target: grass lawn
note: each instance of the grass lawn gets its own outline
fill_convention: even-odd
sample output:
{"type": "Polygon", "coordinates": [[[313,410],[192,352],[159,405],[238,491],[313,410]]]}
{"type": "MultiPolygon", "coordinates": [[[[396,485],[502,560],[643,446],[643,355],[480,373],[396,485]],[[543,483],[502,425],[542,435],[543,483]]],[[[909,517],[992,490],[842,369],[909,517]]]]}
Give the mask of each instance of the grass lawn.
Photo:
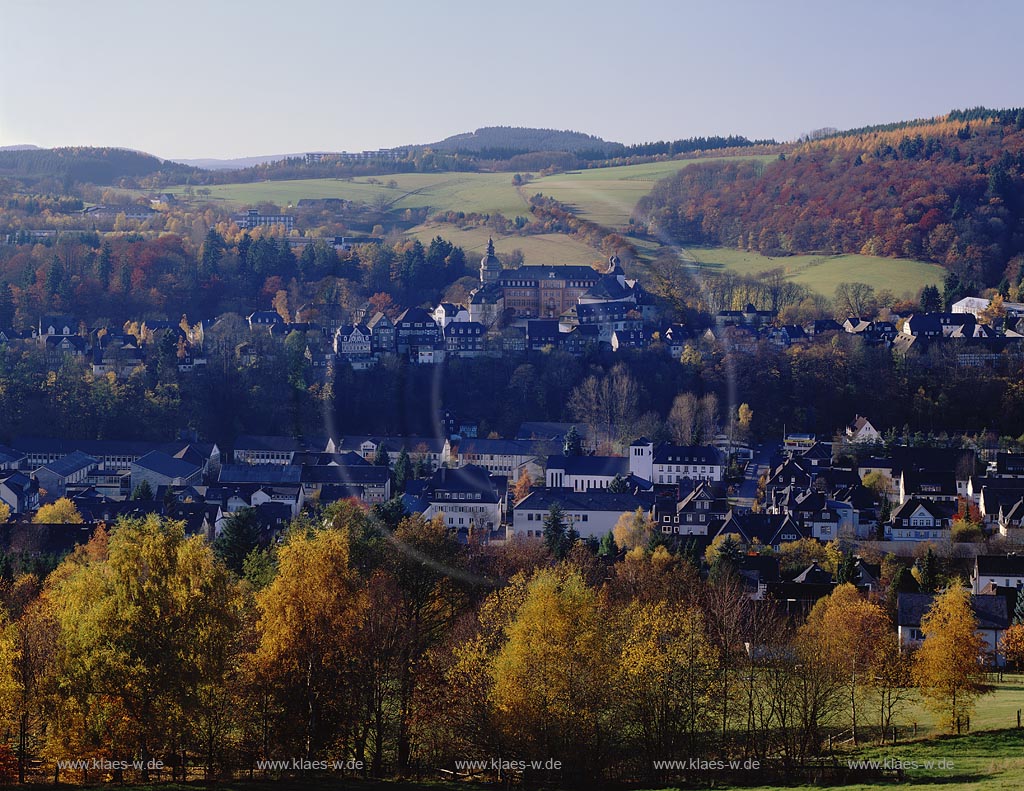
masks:
{"type": "Polygon", "coordinates": [[[674,174],[683,168],[699,163],[757,160],[768,162],[777,158],[773,154],[729,157],[711,157],[660,162],[626,166],[575,171],[535,179],[523,187],[523,191],[530,195],[541,192],[571,206],[580,216],[613,229],[621,228],[626,225],[638,201],[652,189],[656,181],[674,174]]]}
{"type": "Polygon", "coordinates": [[[493,237],[496,251],[500,253],[508,253],[515,249],[523,251],[525,265],[590,265],[602,260],[600,253],[593,248],[571,236],[556,233],[525,236],[499,236],[487,228],[473,228],[462,230],[454,225],[446,223],[426,223],[410,229],[409,234],[419,239],[426,245],[433,238],[439,235],[464,249],[470,266],[475,272],[479,259],[485,252],[488,239],[493,237]]]}
{"type": "Polygon", "coordinates": [[[797,255],[786,257],[767,257],[756,253],[727,248],[702,248],[688,247],[683,251],[683,255],[697,262],[697,268],[712,271],[730,270],[745,275],[751,275],[781,267],[789,278],[831,298],[840,282],[863,282],[872,285],[876,290],[889,289],[898,296],[906,294],[913,296],[925,285],[941,285],[946,272],[940,265],[906,259],[896,259],[853,254],[839,255],[797,255]]]}

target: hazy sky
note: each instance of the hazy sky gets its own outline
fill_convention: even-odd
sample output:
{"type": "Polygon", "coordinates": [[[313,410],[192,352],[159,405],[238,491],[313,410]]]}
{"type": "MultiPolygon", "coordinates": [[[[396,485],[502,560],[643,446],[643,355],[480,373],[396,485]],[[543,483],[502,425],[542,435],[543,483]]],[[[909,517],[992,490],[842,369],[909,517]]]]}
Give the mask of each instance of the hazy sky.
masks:
{"type": "Polygon", "coordinates": [[[140,149],[165,157],[229,157],[318,150],[355,150],[427,142],[490,124],[570,128],[625,142],[732,133],[785,140],[823,125],[843,128],[944,113],[957,106],[1024,106],[1019,48],[1024,2],[965,1],[672,2],[668,0],[562,2],[558,0],[374,2],[314,0],[129,0],[0,0],[0,145],[113,145],[140,149]]]}

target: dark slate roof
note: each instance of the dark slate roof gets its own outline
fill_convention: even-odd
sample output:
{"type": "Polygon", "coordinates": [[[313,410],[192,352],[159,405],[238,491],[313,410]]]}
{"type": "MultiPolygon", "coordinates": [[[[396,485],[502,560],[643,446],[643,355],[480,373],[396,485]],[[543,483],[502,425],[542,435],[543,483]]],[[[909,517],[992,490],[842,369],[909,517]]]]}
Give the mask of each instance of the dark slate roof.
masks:
{"type": "Polygon", "coordinates": [[[592,489],[585,492],[576,492],[563,489],[535,489],[515,506],[516,510],[548,511],[553,504],[560,504],[564,510],[587,511],[598,511],[619,513],[634,512],[638,508],[649,510],[654,501],[650,495],[637,495],[626,493],[613,493],[605,489],[592,489]]]}
{"type": "Polygon", "coordinates": [[[894,523],[896,519],[909,518],[920,507],[924,508],[934,519],[948,520],[952,518],[953,514],[953,510],[948,503],[939,503],[914,497],[911,497],[892,512],[891,518],[894,523]]]}
{"type": "Polygon", "coordinates": [[[133,467],[137,467],[154,472],[160,475],[171,478],[188,478],[201,470],[200,466],[181,459],[176,458],[160,451],[152,451],[133,462],[133,467]]]}
{"type": "Polygon", "coordinates": [[[457,453],[462,454],[491,455],[531,455],[542,456],[556,453],[562,449],[560,443],[549,440],[519,440],[476,438],[464,438],[451,444],[457,445],[457,453]]]}
{"type": "Polygon", "coordinates": [[[245,464],[238,465],[223,465],[219,477],[220,483],[254,483],[259,484],[300,483],[302,469],[292,465],[270,464],[251,465],[245,464]]]}
{"type": "Polygon", "coordinates": [[[416,307],[405,309],[396,319],[396,324],[411,323],[420,322],[425,323],[428,327],[431,325],[437,326],[433,317],[429,312],[422,308],[416,307]]]}
{"type": "Polygon", "coordinates": [[[629,459],[625,457],[611,456],[566,456],[558,454],[548,456],[547,463],[547,470],[557,469],[564,470],[567,475],[613,476],[618,475],[625,476],[629,474],[629,459]]]}
{"type": "Polygon", "coordinates": [[[814,562],[792,579],[793,582],[802,584],[806,583],[815,584],[829,584],[833,582],[833,577],[829,572],[820,567],[817,562],[814,562]]]}
{"type": "MultiPolygon", "coordinates": [[[[308,442],[297,438],[285,436],[257,435],[239,435],[234,442],[234,450],[292,452],[309,449],[311,447],[308,442]]],[[[326,443],[318,445],[322,449],[326,443]]]]}
{"type": "Polygon", "coordinates": [[[342,485],[384,485],[389,477],[389,469],[383,466],[376,466],[365,464],[354,466],[335,466],[331,465],[309,466],[303,467],[301,471],[301,482],[342,485]]]}
{"type": "Polygon", "coordinates": [[[998,576],[1024,576],[1024,555],[1008,554],[1006,555],[977,555],[976,560],[976,568],[981,575],[998,576]]]}
{"type": "Polygon", "coordinates": [[[919,472],[903,471],[904,485],[907,492],[923,497],[936,496],[957,496],[957,486],[954,471],[935,471],[919,472]]]}
{"type": "Polygon", "coordinates": [[[602,277],[596,270],[589,266],[569,265],[562,266],[523,266],[517,269],[503,270],[499,282],[503,285],[509,282],[528,281],[535,282],[561,279],[568,280],[584,280],[596,283],[602,277]]]}
{"type": "Polygon", "coordinates": [[[0,464],[9,464],[19,461],[24,458],[25,453],[0,444],[0,464]]]}
{"type": "MultiPolygon", "coordinates": [[[[972,610],[978,622],[978,628],[1004,630],[1009,626],[1010,622],[1006,598],[1002,596],[971,595],[970,600],[972,610]]],[[[923,617],[931,607],[936,594],[924,593],[900,593],[898,597],[897,612],[897,624],[904,627],[919,628],[923,617]]]]}
{"type": "Polygon", "coordinates": [[[466,465],[459,468],[452,469],[441,467],[432,474],[424,488],[423,498],[432,501],[443,499],[437,496],[439,492],[467,493],[481,494],[478,502],[497,503],[500,498],[500,485],[497,478],[491,476],[485,468],[474,465],[466,465]]]}
{"type": "Polygon", "coordinates": [[[724,458],[721,452],[712,446],[681,446],[669,444],[662,444],[655,449],[653,455],[653,462],[657,464],[678,463],[687,464],[724,465],[724,458]]]}
{"type": "Polygon", "coordinates": [[[44,555],[61,556],[73,550],[75,546],[88,542],[97,526],[91,523],[75,524],[43,524],[19,522],[0,523],[0,550],[10,553],[25,553],[29,555],[44,555]]]}
{"type": "Polygon", "coordinates": [[[597,299],[617,300],[626,298],[633,293],[633,289],[620,283],[618,279],[615,275],[608,274],[603,276],[588,290],[584,296],[597,299]]]}
{"type": "Polygon", "coordinates": [[[349,466],[362,466],[371,464],[357,453],[352,451],[331,454],[326,452],[303,451],[295,454],[292,460],[293,465],[300,466],[315,466],[326,465],[349,466]]]}
{"type": "Polygon", "coordinates": [[[38,469],[45,469],[61,477],[65,477],[81,470],[98,465],[98,459],[85,453],[77,450],[55,461],[43,465],[38,469]]]}

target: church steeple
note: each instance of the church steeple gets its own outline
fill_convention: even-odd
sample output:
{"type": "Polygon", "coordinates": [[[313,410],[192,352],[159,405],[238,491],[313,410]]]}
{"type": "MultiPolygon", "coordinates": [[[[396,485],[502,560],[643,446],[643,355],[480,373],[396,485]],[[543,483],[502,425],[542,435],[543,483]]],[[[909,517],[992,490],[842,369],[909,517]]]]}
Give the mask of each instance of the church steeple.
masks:
{"type": "Polygon", "coordinates": [[[492,237],[489,238],[486,253],[482,258],[480,264],[480,279],[482,284],[495,283],[500,279],[502,268],[501,264],[496,255],[492,237]]]}

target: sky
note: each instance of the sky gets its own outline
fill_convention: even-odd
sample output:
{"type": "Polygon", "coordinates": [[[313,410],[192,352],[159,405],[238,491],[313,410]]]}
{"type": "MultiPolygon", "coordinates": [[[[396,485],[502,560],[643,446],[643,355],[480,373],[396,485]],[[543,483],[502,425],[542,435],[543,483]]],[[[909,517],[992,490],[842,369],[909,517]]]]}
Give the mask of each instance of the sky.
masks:
{"type": "Polygon", "coordinates": [[[790,140],[818,127],[846,128],[942,114],[954,108],[1023,106],[1024,92],[1017,39],[1024,20],[1024,4],[1015,0],[962,2],[783,0],[768,2],[662,0],[469,2],[462,0],[347,2],[343,0],[176,0],[169,2],[102,0],[0,0],[0,145],[105,145],[138,149],[166,158],[224,158],[310,151],[354,151],[429,142],[484,126],[509,125],[578,130],[624,143],[717,134],[790,140]]]}

